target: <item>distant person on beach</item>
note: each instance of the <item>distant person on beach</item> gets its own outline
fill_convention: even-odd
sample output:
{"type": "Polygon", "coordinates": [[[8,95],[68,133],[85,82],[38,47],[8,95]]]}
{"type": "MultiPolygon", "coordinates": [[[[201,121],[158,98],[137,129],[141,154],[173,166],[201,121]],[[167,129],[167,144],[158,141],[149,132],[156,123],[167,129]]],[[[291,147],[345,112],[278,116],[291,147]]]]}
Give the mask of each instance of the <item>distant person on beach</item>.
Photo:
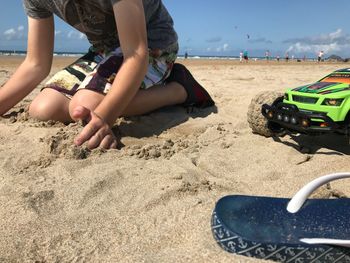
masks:
{"type": "Polygon", "coordinates": [[[92,46],[86,55],[56,74],[45,84],[40,94],[35,97],[29,108],[29,116],[44,121],[53,120],[65,123],[81,120],[86,125],[73,142],[79,146],[86,142],[89,149],[100,147],[107,149],[117,147],[117,138],[111,130],[118,117],[144,114],[168,105],[182,105],[186,107],[206,107],[214,105],[214,102],[206,91],[193,77],[186,67],[175,62],[178,50],[178,38],[173,26],[173,21],[161,0],[116,0],[76,1],[64,0],[52,2],[51,0],[23,0],[24,9],[28,17],[28,42],[26,58],[13,75],[0,90],[0,115],[4,114],[31,92],[42,81],[48,76],[52,63],[55,31],[53,14],[57,16],[86,35],[92,46]]]}
{"type": "Polygon", "coordinates": [[[280,60],[280,56],[278,55],[276,57],[278,63],[280,60]]]}
{"type": "Polygon", "coordinates": [[[324,51],[320,51],[318,54],[318,62],[319,62],[323,61],[324,51]]]}
{"type": "Polygon", "coordinates": [[[239,55],[239,60],[241,64],[243,61],[243,51],[241,51],[239,55]]]}
{"type": "Polygon", "coordinates": [[[244,50],[243,55],[244,61],[247,62],[248,62],[249,58],[248,55],[248,51],[246,50],[244,50]]]}
{"type": "Polygon", "coordinates": [[[187,59],[188,57],[188,52],[185,52],[185,54],[184,58],[187,59]]]}
{"type": "Polygon", "coordinates": [[[270,53],[268,49],[265,53],[265,57],[266,61],[269,61],[270,55],[270,53]]]}
{"type": "Polygon", "coordinates": [[[288,51],[285,55],[285,61],[288,62],[289,60],[289,55],[288,51]]]}

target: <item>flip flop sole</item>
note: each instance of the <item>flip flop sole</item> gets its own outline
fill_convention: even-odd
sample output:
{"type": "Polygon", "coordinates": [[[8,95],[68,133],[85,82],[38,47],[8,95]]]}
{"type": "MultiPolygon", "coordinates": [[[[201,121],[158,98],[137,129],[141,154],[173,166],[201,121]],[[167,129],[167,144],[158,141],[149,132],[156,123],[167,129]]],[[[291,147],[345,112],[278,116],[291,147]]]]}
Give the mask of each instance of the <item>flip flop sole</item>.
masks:
{"type": "Polygon", "coordinates": [[[306,201],[303,207],[299,212],[294,214],[290,213],[286,210],[287,205],[290,199],[266,197],[259,197],[235,195],[224,197],[217,202],[212,218],[212,230],[214,237],[219,245],[228,252],[251,257],[281,262],[294,262],[298,263],[315,262],[322,263],[333,262],[350,262],[350,248],[328,245],[311,245],[300,241],[301,238],[316,238],[349,239],[350,235],[350,199],[311,199],[306,201]]]}

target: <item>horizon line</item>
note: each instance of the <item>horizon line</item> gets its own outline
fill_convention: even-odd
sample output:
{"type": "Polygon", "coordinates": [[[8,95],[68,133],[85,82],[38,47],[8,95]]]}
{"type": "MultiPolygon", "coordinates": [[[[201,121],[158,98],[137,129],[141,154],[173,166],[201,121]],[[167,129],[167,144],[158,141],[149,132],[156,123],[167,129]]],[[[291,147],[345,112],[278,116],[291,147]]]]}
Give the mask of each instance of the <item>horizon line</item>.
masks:
{"type": "MultiPolygon", "coordinates": [[[[204,57],[208,57],[227,58],[239,58],[239,55],[202,55],[194,54],[192,55],[188,55],[189,58],[204,57]]],[[[61,55],[66,54],[70,55],[79,54],[83,55],[87,53],[87,51],[54,51],[53,54],[59,54],[61,55]]],[[[18,53],[22,54],[26,54],[28,52],[25,50],[13,50],[3,49],[5,50],[0,49],[0,54],[7,53],[12,55],[18,53]]],[[[314,59],[318,57],[316,56],[312,57],[304,56],[300,57],[298,56],[294,56],[294,59],[314,59]]],[[[253,58],[262,59],[266,59],[266,57],[264,56],[254,56],[252,55],[248,58],[255,59],[253,58]]],[[[327,59],[333,56],[336,56],[342,59],[350,59],[348,58],[344,58],[340,56],[335,54],[331,54],[331,55],[324,59],[327,59]]],[[[184,57],[186,56],[186,52],[182,54],[178,54],[179,57],[184,57]]],[[[277,59],[277,56],[269,56],[270,59],[277,59]]],[[[286,59],[285,58],[284,56],[280,56],[281,61],[282,60],[286,59]]],[[[292,55],[288,58],[291,59],[292,55]]]]}

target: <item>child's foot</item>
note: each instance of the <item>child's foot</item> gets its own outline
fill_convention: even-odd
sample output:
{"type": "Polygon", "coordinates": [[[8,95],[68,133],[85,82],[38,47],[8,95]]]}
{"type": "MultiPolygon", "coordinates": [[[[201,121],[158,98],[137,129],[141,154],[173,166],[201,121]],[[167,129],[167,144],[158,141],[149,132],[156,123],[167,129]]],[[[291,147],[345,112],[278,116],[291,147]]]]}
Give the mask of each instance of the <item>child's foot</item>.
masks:
{"type": "Polygon", "coordinates": [[[209,107],[214,105],[215,103],[210,96],[206,90],[197,82],[189,71],[185,66],[181,64],[175,63],[173,66],[170,76],[167,78],[167,82],[173,82],[171,81],[177,82],[182,85],[185,89],[188,95],[186,101],[182,105],[187,106],[185,107],[193,106],[201,108],[209,107]]]}

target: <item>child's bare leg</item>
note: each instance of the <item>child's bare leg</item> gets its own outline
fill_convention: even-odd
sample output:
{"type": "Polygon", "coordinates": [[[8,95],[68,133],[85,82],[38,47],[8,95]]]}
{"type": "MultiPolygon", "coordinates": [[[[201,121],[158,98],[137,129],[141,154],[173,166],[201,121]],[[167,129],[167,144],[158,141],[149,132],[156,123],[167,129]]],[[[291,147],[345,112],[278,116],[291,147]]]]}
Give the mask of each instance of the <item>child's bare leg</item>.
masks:
{"type": "MultiPolygon", "coordinates": [[[[180,104],[186,100],[187,94],[184,88],[179,84],[175,82],[172,82],[165,85],[160,85],[154,86],[146,90],[139,90],[135,96],[127,107],[122,114],[124,116],[132,116],[144,114],[160,108],[166,106],[180,104]]],[[[103,99],[104,95],[86,89],[82,89],[75,94],[71,101],[69,105],[69,111],[72,116],[74,109],[78,106],[83,106],[93,111],[99,104],[103,99]]]]}
{"type": "Polygon", "coordinates": [[[35,98],[30,105],[29,112],[30,116],[36,119],[44,121],[53,120],[59,121],[64,123],[72,121],[69,114],[68,107],[69,103],[69,99],[65,96],[59,92],[55,90],[50,88],[46,88],[39,94],[35,98]]]}
{"type": "MultiPolygon", "coordinates": [[[[74,109],[78,106],[83,106],[91,110],[95,109],[103,99],[105,96],[96,92],[84,89],[77,92],[71,100],[59,92],[53,89],[46,88],[34,99],[29,108],[29,112],[30,116],[36,119],[44,121],[53,120],[67,123],[72,121],[71,115],[74,109]]],[[[161,85],[152,87],[146,90],[139,90],[131,102],[124,111],[123,116],[131,116],[144,114],[165,106],[179,104],[185,101],[187,96],[186,92],[182,86],[174,81],[164,86],[161,85]]]]}
{"type": "Polygon", "coordinates": [[[187,94],[185,90],[181,85],[176,82],[171,82],[164,85],[159,85],[151,87],[145,90],[140,89],[127,107],[124,111],[122,115],[125,116],[130,116],[141,115],[147,113],[165,106],[169,106],[178,104],[182,104],[187,98],[187,94]]]}

